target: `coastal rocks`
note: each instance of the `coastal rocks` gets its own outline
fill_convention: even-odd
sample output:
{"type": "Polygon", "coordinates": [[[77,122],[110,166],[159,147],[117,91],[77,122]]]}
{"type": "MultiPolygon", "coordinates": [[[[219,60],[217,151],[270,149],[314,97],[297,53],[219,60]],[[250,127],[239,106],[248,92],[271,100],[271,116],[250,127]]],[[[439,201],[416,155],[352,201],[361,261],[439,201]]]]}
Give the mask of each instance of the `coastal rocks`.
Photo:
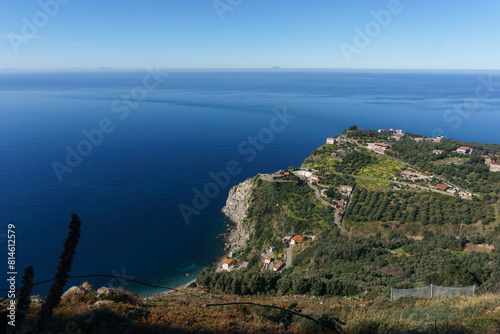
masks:
{"type": "Polygon", "coordinates": [[[97,298],[99,299],[103,299],[112,300],[114,296],[118,294],[118,293],[117,289],[114,288],[102,287],[97,290],[97,298]]]}
{"type": "Polygon", "coordinates": [[[240,248],[244,248],[252,232],[251,227],[246,226],[245,222],[250,204],[255,180],[255,179],[249,179],[231,188],[226,204],[221,211],[235,224],[235,228],[231,231],[227,238],[226,251],[236,247],[240,248]]]}
{"type": "Polygon", "coordinates": [[[229,194],[226,204],[223,208],[222,211],[227,217],[237,225],[242,223],[247,216],[247,213],[250,202],[254,179],[247,179],[247,180],[231,188],[229,194]]]}
{"type": "Polygon", "coordinates": [[[78,286],[73,286],[70,288],[65,292],[63,294],[61,297],[61,299],[67,298],[71,298],[77,296],[81,296],[86,294],[86,291],[82,288],[78,286]]]}
{"type": "Polygon", "coordinates": [[[93,305],[93,306],[98,308],[101,307],[107,307],[108,305],[113,303],[113,301],[107,300],[100,300],[96,302],[93,305]]]}

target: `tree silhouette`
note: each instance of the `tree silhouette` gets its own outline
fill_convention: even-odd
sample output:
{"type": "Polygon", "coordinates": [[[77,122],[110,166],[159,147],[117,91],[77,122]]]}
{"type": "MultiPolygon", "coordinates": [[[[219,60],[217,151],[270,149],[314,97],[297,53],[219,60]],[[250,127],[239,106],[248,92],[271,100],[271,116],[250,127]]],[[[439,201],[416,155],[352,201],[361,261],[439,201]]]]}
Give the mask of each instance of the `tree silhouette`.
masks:
{"type": "Polygon", "coordinates": [[[25,321],[26,317],[26,313],[30,305],[31,300],[30,297],[33,286],[34,274],[33,266],[31,265],[24,269],[24,275],[22,279],[22,284],[24,285],[20,288],[17,307],[17,322],[16,327],[18,328],[18,332],[22,333],[23,329],[23,325],[25,321]]]}
{"type": "Polygon", "coordinates": [[[38,332],[42,333],[45,330],[53,314],[53,310],[58,304],[64,291],[64,287],[67,282],[72,265],[74,256],[81,232],[80,230],[81,222],[77,214],[73,212],[72,219],[69,224],[69,231],[66,239],[64,243],[63,248],[54,281],[50,289],[46,302],[42,307],[38,316],[37,323],[38,332]]]}

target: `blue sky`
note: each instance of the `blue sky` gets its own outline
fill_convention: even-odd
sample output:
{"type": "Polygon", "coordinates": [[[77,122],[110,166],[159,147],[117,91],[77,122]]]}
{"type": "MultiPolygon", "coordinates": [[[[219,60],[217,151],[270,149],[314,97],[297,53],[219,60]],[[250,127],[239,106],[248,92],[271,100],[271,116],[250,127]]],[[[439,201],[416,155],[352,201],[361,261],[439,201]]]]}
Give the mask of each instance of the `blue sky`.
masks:
{"type": "Polygon", "coordinates": [[[20,1],[0,0],[0,68],[30,69],[107,68],[138,68],[158,64],[163,68],[269,68],[276,65],[285,68],[364,68],[387,69],[500,69],[500,0],[471,1],[459,0],[375,0],[367,1],[333,0],[301,1],[279,0],[162,0],[127,1],[61,0],[20,1]],[[47,14],[39,3],[52,4],[53,15],[47,14]],[[373,13],[389,13],[378,23],[373,13]],[[219,5],[219,12],[215,9],[214,3],[219,5]]]}

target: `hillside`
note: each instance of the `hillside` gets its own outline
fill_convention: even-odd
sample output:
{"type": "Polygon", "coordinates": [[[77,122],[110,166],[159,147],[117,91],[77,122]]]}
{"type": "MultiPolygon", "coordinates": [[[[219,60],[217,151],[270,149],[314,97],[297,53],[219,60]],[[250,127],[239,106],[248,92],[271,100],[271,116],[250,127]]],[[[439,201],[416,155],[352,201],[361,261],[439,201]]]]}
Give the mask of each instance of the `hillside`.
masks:
{"type": "MultiPolygon", "coordinates": [[[[337,296],[383,293],[390,287],[410,288],[433,284],[451,286],[476,285],[481,291],[500,292],[500,272],[498,267],[500,243],[500,220],[499,211],[500,173],[494,170],[495,162],[500,159],[500,145],[462,142],[443,138],[428,138],[395,130],[362,130],[352,127],[339,136],[328,138],[327,143],[316,149],[304,161],[301,168],[283,170],[272,174],[261,174],[245,182],[253,187],[245,192],[246,209],[236,227],[246,229],[246,245],[229,243],[226,264],[207,269],[199,277],[200,284],[235,294],[304,294],[337,296]]],[[[234,206],[235,199],[230,196],[227,202],[234,206]]]]}
{"type": "MultiPolygon", "coordinates": [[[[290,321],[288,331],[283,324],[278,324],[282,311],[249,304],[243,305],[209,306],[213,304],[236,303],[252,303],[287,308],[293,303],[297,303],[295,310],[314,319],[320,319],[325,315],[331,318],[338,318],[344,323],[341,327],[342,333],[400,333],[411,330],[415,333],[498,333],[500,329],[500,297],[496,295],[486,295],[472,298],[410,299],[390,303],[388,299],[316,297],[312,296],[242,296],[227,294],[204,288],[191,288],[151,298],[143,299],[129,293],[109,290],[105,294],[91,290],[86,286],[84,294],[67,294],[55,310],[54,319],[49,329],[51,333],[141,334],[140,333],[309,333],[318,329],[313,321],[296,315],[290,321]]],[[[40,308],[40,300],[35,298],[28,314],[28,325],[23,329],[28,333],[36,313],[40,308]]],[[[318,333],[333,333],[331,330],[324,329],[318,333]]]]}

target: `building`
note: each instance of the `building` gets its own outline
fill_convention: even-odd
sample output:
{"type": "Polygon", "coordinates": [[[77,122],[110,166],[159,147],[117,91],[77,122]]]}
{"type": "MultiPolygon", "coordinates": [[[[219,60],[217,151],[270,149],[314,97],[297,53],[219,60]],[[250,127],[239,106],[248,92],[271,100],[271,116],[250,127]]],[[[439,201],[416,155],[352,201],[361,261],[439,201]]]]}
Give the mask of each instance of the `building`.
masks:
{"type": "Polygon", "coordinates": [[[298,236],[295,236],[291,239],[290,244],[292,245],[296,244],[300,244],[300,243],[303,239],[304,238],[300,235],[296,235],[298,236]]]}
{"type": "Polygon", "coordinates": [[[463,147],[459,147],[456,151],[457,153],[462,154],[469,154],[473,151],[472,150],[470,147],[462,146],[463,147]]]}
{"type": "Polygon", "coordinates": [[[401,129],[397,129],[395,130],[391,128],[392,129],[387,130],[383,129],[378,129],[378,133],[382,133],[395,134],[401,135],[403,134],[403,130],[401,129]]]}
{"type": "Polygon", "coordinates": [[[433,154],[439,155],[440,154],[444,153],[444,151],[443,150],[439,150],[435,149],[434,151],[433,149],[433,154]]]}
{"type": "Polygon", "coordinates": [[[381,154],[385,153],[385,151],[391,147],[391,144],[387,143],[369,143],[367,148],[377,153],[381,153],[381,154]]]}
{"type": "Polygon", "coordinates": [[[457,190],[453,188],[450,188],[446,191],[449,193],[454,195],[455,193],[456,195],[457,190]]]}
{"type": "Polygon", "coordinates": [[[404,179],[413,180],[417,180],[422,178],[420,174],[414,172],[408,171],[405,171],[401,172],[401,177],[404,179]]]}
{"type": "Polygon", "coordinates": [[[282,270],[285,265],[285,263],[284,263],[280,261],[281,262],[279,262],[274,266],[273,271],[278,271],[282,270]]]}
{"type": "Polygon", "coordinates": [[[420,137],[418,137],[413,139],[417,142],[426,141],[426,138],[420,137]]]}
{"type": "Polygon", "coordinates": [[[264,259],[264,264],[270,264],[270,263],[272,259],[272,257],[270,256],[265,256],[264,259]]]}
{"type": "Polygon", "coordinates": [[[223,269],[228,271],[233,267],[231,266],[232,260],[233,259],[230,259],[226,258],[223,263],[222,269],[223,267],[223,269]]]}
{"type": "Polygon", "coordinates": [[[442,184],[437,184],[436,187],[436,189],[443,191],[446,191],[449,187],[448,185],[442,184]]]}
{"type": "Polygon", "coordinates": [[[500,162],[491,162],[490,165],[490,172],[500,172],[500,162]]]}
{"type": "Polygon", "coordinates": [[[405,137],[407,136],[404,134],[395,134],[397,135],[393,135],[393,138],[397,139],[395,140],[400,140],[404,138],[405,137]]]}
{"type": "Polygon", "coordinates": [[[318,176],[314,175],[312,175],[309,179],[310,182],[319,182],[319,180],[320,180],[318,176]]]}
{"type": "Polygon", "coordinates": [[[330,137],[331,138],[327,138],[326,143],[327,144],[328,144],[332,145],[337,143],[339,141],[336,138],[330,137]]]}
{"type": "Polygon", "coordinates": [[[345,192],[350,194],[353,190],[353,187],[345,185],[341,185],[340,184],[339,189],[341,192],[345,192]]]}
{"type": "Polygon", "coordinates": [[[473,195],[469,192],[465,191],[460,191],[460,193],[459,194],[461,198],[470,199],[472,199],[473,195]]]}
{"type": "Polygon", "coordinates": [[[336,200],[335,202],[338,207],[344,209],[345,209],[345,207],[346,203],[344,201],[336,200]]]}

